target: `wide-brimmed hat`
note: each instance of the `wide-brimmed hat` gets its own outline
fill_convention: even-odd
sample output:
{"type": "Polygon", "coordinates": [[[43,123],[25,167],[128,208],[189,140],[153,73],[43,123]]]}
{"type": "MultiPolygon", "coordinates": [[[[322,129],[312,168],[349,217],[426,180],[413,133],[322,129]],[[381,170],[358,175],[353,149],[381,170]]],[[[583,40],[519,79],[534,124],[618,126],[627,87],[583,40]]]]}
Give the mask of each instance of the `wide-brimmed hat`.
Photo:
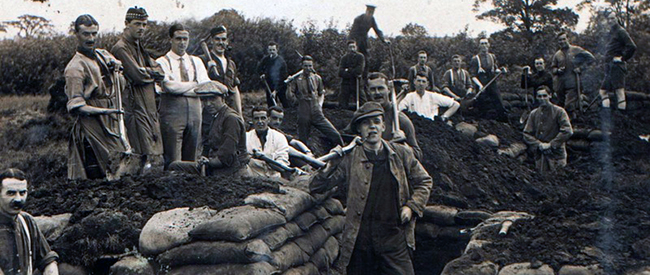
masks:
{"type": "Polygon", "coordinates": [[[381,115],[384,116],[384,110],[380,103],[375,102],[371,102],[367,102],[360,107],[359,109],[355,111],[352,119],[348,127],[352,132],[358,133],[356,125],[364,119],[381,115]]]}

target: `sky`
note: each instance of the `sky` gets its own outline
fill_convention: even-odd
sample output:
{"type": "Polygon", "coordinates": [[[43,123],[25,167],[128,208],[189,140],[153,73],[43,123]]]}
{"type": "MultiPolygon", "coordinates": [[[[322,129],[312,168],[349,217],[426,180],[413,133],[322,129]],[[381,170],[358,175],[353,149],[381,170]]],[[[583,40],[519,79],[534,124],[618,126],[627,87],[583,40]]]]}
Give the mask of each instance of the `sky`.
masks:
{"type": "MultiPolygon", "coordinates": [[[[128,8],[136,5],[146,8],[151,20],[170,22],[192,18],[198,20],[208,17],[222,9],[235,9],[248,18],[265,17],[292,20],[295,27],[299,29],[305,22],[314,21],[319,28],[323,28],[332,21],[337,28],[343,29],[350,25],[354,18],[365,11],[365,4],[373,4],[377,6],[375,17],[380,29],[388,36],[397,36],[401,29],[409,23],[416,23],[425,27],[430,35],[435,36],[455,35],[467,27],[471,36],[475,36],[484,31],[490,33],[503,29],[503,26],[488,21],[476,19],[477,12],[472,11],[473,0],[288,0],[47,0],[43,3],[26,0],[0,0],[0,21],[14,20],[19,16],[25,14],[37,15],[51,20],[57,32],[66,33],[70,24],[78,15],[88,13],[94,16],[99,21],[101,32],[121,32],[124,26],[124,16],[128,8]]],[[[589,15],[586,9],[580,13],[580,21],[575,30],[580,31],[586,29],[589,15]]],[[[567,7],[574,8],[581,0],[559,0],[558,7],[567,7]]],[[[0,33],[0,38],[11,38],[17,33],[10,28],[7,33],[0,33]]],[[[486,4],[480,8],[484,11],[490,7],[486,4]]]]}

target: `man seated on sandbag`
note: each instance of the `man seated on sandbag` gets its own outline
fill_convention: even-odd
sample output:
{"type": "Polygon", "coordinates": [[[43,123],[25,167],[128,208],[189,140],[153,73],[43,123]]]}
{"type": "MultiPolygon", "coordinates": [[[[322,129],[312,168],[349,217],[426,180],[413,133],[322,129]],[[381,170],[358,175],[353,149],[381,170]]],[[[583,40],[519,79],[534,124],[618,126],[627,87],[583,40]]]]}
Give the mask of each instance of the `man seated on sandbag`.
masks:
{"type": "Polygon", "coordinates": [[[245,173],[245,168],[249,160],[249,156],[246,150],[246,129],[243,120],[236,111],[229,107],[226,103],[225,98],[228,92],[228,87],[216,81],[212,81],[201,85],[194,92],[202,97],[203,111],[202,123],[203,121],[202,134],[202,154],[198,162],[186,161],[175,161],[170,164],[168,169],[172,171],[178,171],[187,173],[212,175],[217,173],[238,174],[245,173]]]}
{"type": "Polygon", "coordinates": [[[383,114],[386,130],[382,133],[382,138],[386,140],[404,142],[410,146],[413,150],[416,158],[421,159],[422,155],[422,152],[418,144],[413,124],[406,114],[398,112],[399,129],[395,129],[395,117],[393,108],[397,106],[390,101],[390,94],[393,87],[392,83],[389,83],[387,76],[379,72],[373,72],[368,75],[367,83],[368,95],[372,101],[379,103],[384,109],[384,114],[383,114]]]}
{"type": "Polygon", "coordinates": [[[37,268],[45,275],[59,275],[57,262],[58,254],[50,249],[50,246],[31,215],[25,212],[21,211],[25,205],[28,193],[28,184],[25,173],[15,168],[10,168],[0,173],[0,274],[32,274],[37,268]]]}
{"type": "Polygon", "coordinates": [[[341,191],[345,190],[347,211],[345,228],[343,232],[339,256],[334,268],[341,272],[346,270],[348,274],[414,274],[411,253],[415,246],[414,232],[416,217],[421,217],[432,187],[432,179],[414,155],[412,150],[405,145],[386,141],[381,137],[386,128],[383,119],[384,109],[378,102],[368,102],[355,112],[349,127],[356,133],[361,136],[363,143],[344,156],[340,146],[332,150],[343,157],[331,161],[313,176],[309,186],[312,194],[324,193],[336,187],[341,191]]]}
{"type": "Polygon", "coordinates": [[[537,99],[540,106],[531,112],[524,129],[524,140],[534,152],[536,167],[541,173],[545,173],[567,165],[566,141],[570,138],[573,133],[572,127],[567,113],[563,108],[551,103],[550,98],[549,88],[545,86],[540,86],[537,91],[537,99]]]}
{"type": "Polygon", "coordinates": [[[447,123],[450,117],[454,115],[460,106],[453,98],[429,91],[425,90],[428,85],[427,77],[423,75],[418,75],[415,80],[415,84],[416,92],[407,94],[398,105],[398,110],[404,110],[415,113],[426,118],[433,120],[437,118],[447,123]],[[439,107],[448,108],[443,114],[439,116],[439,107]]]}
{"type": "MultiPolygon", "coordinates": [[[[254,107],[252,111],[253,124],[254,128],[246,133],[246,147],[249,154],[254,155],[258,150],[258,154],[263,154],[273,160],[285,165],[289,166],[289,157],[288,153],[289,149],[288,143],[286,137],[281,133],[269,127],[269,123],[268,110],[263,107],[254,107]]],[[[282,175],[271,165],[263,160],[257,159],[251,159],[248,165],[249,174],[254,176],[271,177],[279,178],[282,175]]]]}

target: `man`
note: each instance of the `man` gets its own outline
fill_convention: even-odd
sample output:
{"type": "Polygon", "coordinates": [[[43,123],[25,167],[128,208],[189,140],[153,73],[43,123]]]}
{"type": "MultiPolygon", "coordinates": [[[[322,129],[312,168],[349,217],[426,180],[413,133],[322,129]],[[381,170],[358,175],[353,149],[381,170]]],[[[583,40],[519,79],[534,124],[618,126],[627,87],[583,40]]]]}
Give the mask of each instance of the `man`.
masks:
{"type": "Polygon", "coordinates": [[[307,143],[312,125],[318,129],[323,134],[333,143],[342,145],[343,142],[339,132],[323,114],[321,107],[324,99],[324,88],[321,76],[316,74],[313,65],[313,58],[306,54],[302,59],[302,73],[290,83],[288,90],[288,95],[292,101],[298,101],[298,135],[300,140],[307,143]]]}
{"type": "Polygon", "coordinates": [[[408,76],[409,86],[409,91],[415,91],[415,77],[421,74],[425,76],[428,80],[429,86],[425,87],[426,90],[438,92],[440,91],[435,82],[434,72],[432,68],[426,64],[428,59],[426,51],[422,50],[418,52],[418,59],[417,64],[409,68],[408,76]]]}
{"type": "Polygon", "coordinates": [[[536,167],[542,174],[566,166],[567,161],[566,142],[571,136],[573,132],[569,117],[564,109],[551,103],[550,98],[549,88],[545,86],[540,86],[537,91],[537,96],[540,106],[531,112],[524,129],[524,141],[534,150],[536,167]]]}
{"type": "Polygon", "coordinates": [[[551,72],[553,76],[553,89],[558,95],[560,105],[570,114],[574,116],[577,114],[573,111],[579,110],[580,98],[580,92],[577,87],[582,86],[578,81],[582,65],[594,61],[593,55],[580,47],[569,44],[568,33],[560,32],[557,37],[560,49],[553,55],[551,66],[551,72]]]}
{"type": "Polygon", "coordinates": [[[284,81],[288,75],[286,61],[278,54],[279,50],[278,44],[274,42],[269,42],[267,49],[268,55],[263,57],[263,58],[258,66],[258,71],[262,80],[266,82],[272,91],[266,91],[266,98],[269,108],[280,103],[286,108],[289,107],[289,103],[286,97],[286,84],[284,81]],[[273,102],[272,95],[270,92],[275,92],[280,102],[273,102]]]}
{"type": "Polygon", "coordinates": [[[67,109],[76,119],[69,144],[68,157],[68,178],[73,180],[86,179],[106,178],[112,180],[119,178],[121,172],[118,166],[123,153],[127,152],[128,142],[125,137],[126,133],[120,133],[118,115],[121,111],[117,107],[116,98],[123,88],[120,83],[124,83],[123,78],[114,72],[121,67],[121,62],[117,61],[107,50],[95,48],[98,31],[98,22],[90,15],[86,14],[78,17],[74,23],[75,35],[78,43],[76,53],[67,65],[64,73],[66,82],[65,91],[68,99],[67,104],[67,109]],[[116,74],[120,78],[115,80],[116,74]]]}
{"type": "MultiPolygon", "coordinates": [[[[539,57],[534,60],[534,65],[535,71],[531,72],[530,66],[524,66],[521,77],[521,88],[527,89],[532,88],[534,93],[532,94],[535,99],[535,105],[539,105],[536,101],[536,92],[540,86],[552,87],[553,81],[551,73],[545,69],[545,63],[543,57],[539,57]]],[[[549,91],[552,98],[553,92],[549,91]]],[[[528,91],[526,90],[526,94],[528,91]]]]}
{"type": "MultiPolygon", "coordinates": [[[[287,138],[281,133],[269,127],[268,109],[261,107],[254,107],[252,113],[254,129],[246,133],[246,147],[249,154],[253,155],[255,151],[265,155],[271,159],[288,166],[289,164],[289,146],[287,142],[287,138]]],[[[248,169],[251,175],[257,176],[281,178],[281,174],[263,160],[251,159],[248,165],[248,169]]]]}
{"type": "Polygon", "coordinates": [[[58,256],[56,252],[52,251],[46,239],[39,229],[32,216],[20,210],[25,206],[28,193],[28,188],[25,174],[20,170],[14,168],[10,168],[0,173],[0,267],[0,274],[33,274],[35,269],[39,269],[43,275],[58,275],[59,273],[57,264],[58,256]]]}
{"type": "MultiPolygon", "coordinates": [[[[479,40],[479,53],[473,57],[470,63],[470,71],[474,76],[472,79],[477,86],[477,90],[481,90],[495,77],[502,72],[498,65],[496,56],[489,52],[490,43],[486,37],[479,40]]],[[[476,100],[476,106],[478,110],[478,116],[493,119],[497,119],[501,121],[507,121],[506,111],[503,105],[502,99],[496,82],[494,80],[476,100]]]]}
{"type": "Polygon", "coordinates": [[[449,118],[455,114],[459,107],[459,103],[450,97],[424,90],[428,85],[427,77],[423,75],[418,75],[415,80],[416,92],[407,94],[402,101],[399,102],[398,107],[399,110],[405,110],[412,112],[429,119],[434,120],[438,115],[440,106],[448,109],[440,117],[440,119],[445,122],[449,120],[449,118]]]}
{"type": "Polygon", "coordinates": [[[617,108],[620,110],[626,110],[625,89],[625,76],[627,73],[625,62],[633,56],[636,50],[636,45],[632,40],[627,32],[618,22],[614,11],[610,11],[607,15],[607,22],[610,27],[609,37],[610,39],[607,45],[607,50],[605,56],[605,60],[606,64],[605,68],[606,72],[605,78],[599,91],[600,96],[602,100],[602,108],[610,108],[610,102],[607,91],[615,91],[617,100],[617,108]]]}
{"type": "Polygon", "coordinates": [[[459,101],[463,98],[468,94],[472,94],[473,92],[472,84],[471,79],[471,75],[465,69],[461,68],[462,61],[462,57],[457,54],[452,57],[452,68],[446,71],[443,77],[443,82],[442,86],[444,94],[453,98],[454,100],[459,101]]]}
{"type": "Polygon", "coordinates": [[[226,28],[221,25],[210,30],[210,36],[212,43],[212,47],[211,51],[200,56],[204,63],[208,72],[208,75],[211,80],[215,80],[222,83],[228,87],[227,104],[237,112],[241,117],[242,111],[241,96],[238,87],[240,83],[236,65],[233,60],[225,56],[225,52],[229,48],[228,33],[226,28]]]}
{"type": "MultiPolygon", "coordinates": [[[[282,124],[284,117],[284,113],[283,109],[277,106],[274,106],[268,109],[269,126],[275,130],[283,134],[286,138],[290,146],[289,150],[289,154],[291,158],[296,155],[295,152],[296,150],[303,154],[309,155],[313,157],[312,151],[301,141],[288,134],[284,133],[280,128],[282,124]]],[[[291,162],[294,162],[290,158],[290,163],[291,162]]],[[[301,164],[297,166],[302,166],[301,164]]]]}
{"type": "Polygon", "coordinates": [[[350,127],[361,136],[363,144],[354,148],[351,152],[340,159],[331,161],[314,175],[310,184],[310,192],[315,193],[323,193],[337,186],[345,192],[347,211],[345,228],[343,232],[339,257],[335,268],[339,271],[347,270],[347,274],[414,274],[410,253],[415,247],[414,228],[417,217],[421,217],[432,187],[432,179],[407,146],[382,140],[382,135],[385,129],[383,118],[384,108],[377,102],[368,102],[355,112],[350,127]]]}
{"type": "Polygon", "coordinates": [[[148,15],[144,9],[136,6],[128,10],[125,19],[125,29],[123,35],[113,47],[111,51],[123,64],[125,76],[129,81],[123,94],[127,134],[134,153],[142,156],[144,171],[150,168],[162,166],[162,140],[160,131],[159,116],[157,109],[155,97],[155,82],[164,80],[164,74],[159,64],[155,62],[144,48],[141,41],[147,26],[148,15]]]}
{"type": "Polygon", "coordinates": [[[205,175],[226,174],[242,174],[245,170],[249,157],[246,151],[246,130],[242,118],[226,104],[225,98],[229,88],[213,81],[199,87],[195,92],[203,97],[202,102],[204,106],[202,121],[202,137],[203,145],[202,156],[198,162],[178,161],[172,162],[169,166],[169,170],[178,171],[196,174],[202,174],[202,170],[205,169],[205,175]]]}
{"type": "Polygon", "coordinates": [[[190,35],[188,30],[181,24],[177,23],[170,27],[169,34],[171,41],[171,50],[165,55],[157,59],[165,74],[165,78],[162,83],[162,88],[160,102],[160,109],[161,129],[164,151],[165,169],[171,163],[178,160],[189,161],[197,161],[197,149],[200,144],[202,107],[200,99],[194,91],[199,85],[210,81],[201,59],[186,53],[190,35]]]}
{"type": "Polygon", "coordinates": [[[373,17],[376,6],[372,5],[366,5],[366,12],[356,17],[353,22],[348,39],[356,41],[358,48],[359,52],[363,54],[366,59],[366,63],[367,65],[368,51],[368,31],[372,28],[375,32],[377,36],[381,41],[385,43],[390,43],[384,39],[382,31],[378,27],[374,17],[373,17]]]}
{"type": "MultiPolygon", "coordinates": [[[[357,43],[353,40],[349,40],[347,43],[348,49],[348,53],[341,58],[339,66],[339,77],[341,77],[341,86],[338,99],[339,108],[344,109],[348,109],[350,95],[354,95],[356,97],[362,95],[358,94],[360,87],[360,80],[363,74],[365,65],[364,55],[357,51],[357,43]]],[[[360,98],[356,98],[356,100],[360,100],[360,98]]]]}
{"type": "Polygon", "coordinates": [[[382,135],[382,139],[393,141],[405,142],[412,148],[417,159],[421,159],[422,156],[422,152],[418,144],[413,124],[406,114],[398,111],[398,120],[399,132],[395,127],[395,117],[393,109],[393,103],[389,100],[392,87],[389,85],[387,76],[379,72],[373,72],[368,75],[367,83],[370,100],[380,103],[384,110],[383,116],[386,129],[382,135]]]}

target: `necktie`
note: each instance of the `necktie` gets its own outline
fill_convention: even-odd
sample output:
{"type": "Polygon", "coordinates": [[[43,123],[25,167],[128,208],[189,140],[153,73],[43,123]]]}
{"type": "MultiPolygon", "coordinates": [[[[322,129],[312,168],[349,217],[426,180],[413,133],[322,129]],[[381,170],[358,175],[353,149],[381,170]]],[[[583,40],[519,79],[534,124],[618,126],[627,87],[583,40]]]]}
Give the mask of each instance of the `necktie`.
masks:
{"type": "Polygon", "coordinates": [[[184,58],[181,57],[179,60],[180,66],[181,81],[184,82],[188,82],[189,80],[189,75],[184,63],[184,58]]]}

